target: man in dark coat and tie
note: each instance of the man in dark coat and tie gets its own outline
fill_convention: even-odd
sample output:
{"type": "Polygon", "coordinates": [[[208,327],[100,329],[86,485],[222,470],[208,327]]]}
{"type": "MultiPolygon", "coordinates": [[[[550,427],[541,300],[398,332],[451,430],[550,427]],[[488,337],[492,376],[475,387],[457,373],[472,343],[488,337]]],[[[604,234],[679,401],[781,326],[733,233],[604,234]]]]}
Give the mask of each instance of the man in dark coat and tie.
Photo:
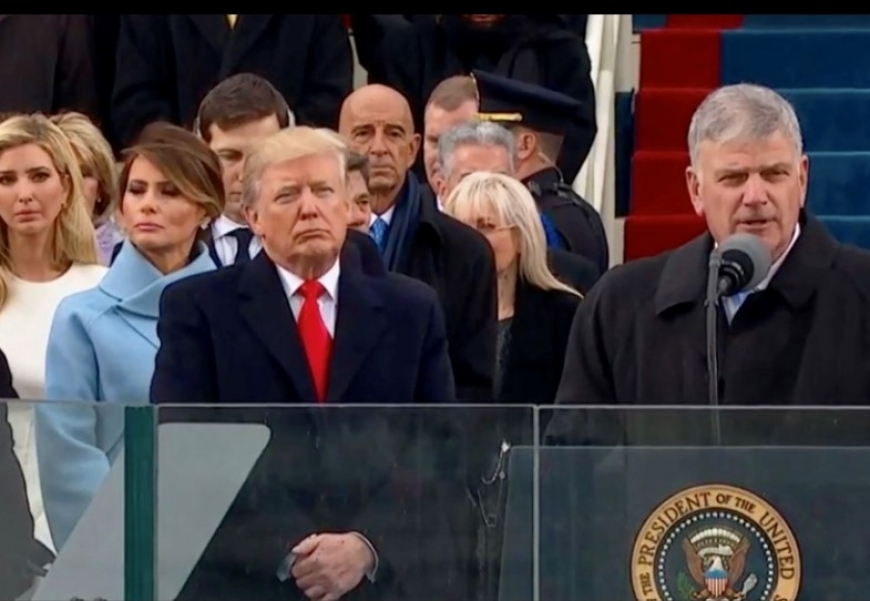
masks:
{"type": "Polygon", "coordinates": [[[497,304],[495,263],[491,247],[482,234],[439,211],[432,189],[420,182],[411,170],[420,146],[420,135],[416,133],[408,102],[397,91],[382,85],[374,84],[357,89],[345,101],[342,107],[339,130],[353,151],[369,156],[369,185],[372,213],[369,233],[379,246],[388,270],[410,276],[431,285],[437,292],[446,316],[452,366],[460,399],[469,402],[491,402],[493,397],[493,381],[497,327],[496,318],[497,304]]]}
{"type": "MultiPolygon", "coordinates": [[[[167,288],[161,301],[160,346],[150,394],[154,403],[324,405],[316,408],[228,408],[231,420],[265,423],[272,430],[269,444],[182,591],[183,599],[383,599],[462,598],[466,589],[443,513],[461,492],[420,465],[415,447],[428,437],[426,419],[416,423],[410,410],[345,407],[329,410],[333,404],[442,403],[456,400],[443,315],[435,293],[426,285],[399,275],[366,276],[354,246],[343,246],[349,213],[345,153],[317,130],[299,127],[282,131],[263,142],[245,161],[242,200],[253,230],[262,239],[263,251],[252,261],[188,279],[167,288]]],[[[195,410],[170,407],[168,415],[190,420],[195,410]]]]}

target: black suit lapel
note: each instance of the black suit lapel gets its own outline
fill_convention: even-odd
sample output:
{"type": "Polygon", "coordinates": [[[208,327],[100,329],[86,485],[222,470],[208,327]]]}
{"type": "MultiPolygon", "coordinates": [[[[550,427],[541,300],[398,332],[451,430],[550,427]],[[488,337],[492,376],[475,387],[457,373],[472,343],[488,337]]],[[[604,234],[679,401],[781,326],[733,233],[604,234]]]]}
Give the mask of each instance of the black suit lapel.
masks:
{"type": "Polygon", "coordinates": [[[333,349],[330,365],[329,382],[327,394],[329,402],[341,402],[350,383],[367,356],[376,346],[387,323],[385,310],[383,303],[361,273],[358,265],[354,265],[352,261],[343,260],[341,274],[339,279],[337,315],[333,349]]]}
{"type": "Polygon", "coordinates": [[[264,14],[244,14],[239,16],[234,29],[222,66],[222,72],[225,77],[231,74],[236,65],[240,63],[244,56],[255,44],[265,31],[274,15],[264,14]]]}
{"type": "Polygon", "coordinates": [[[203,36],[220,56],[223,56],[224,52],[230,33],[229,23],[226,19],[226,15],[218,14],[190,14],[189,17],[203,36]]]}
{"type": "Polygon", "coordinates": [[[255,259],[245,265],[239,284],[240,310],[243,317],[293,382],[300,398],[314,401],[316,396],[306,356],[288,300],[280,281],[276,268],[265,252],[261,252],[255,259]]]}

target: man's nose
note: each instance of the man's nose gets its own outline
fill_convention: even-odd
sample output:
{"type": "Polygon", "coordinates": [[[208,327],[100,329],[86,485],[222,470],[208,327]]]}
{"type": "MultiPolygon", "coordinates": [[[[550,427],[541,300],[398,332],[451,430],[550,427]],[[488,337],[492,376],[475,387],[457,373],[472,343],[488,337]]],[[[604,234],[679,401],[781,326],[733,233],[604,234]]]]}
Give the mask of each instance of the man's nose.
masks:
{"type": "Polygon", "coordinates": [[[766,203],[768,199],[767,187],[763,179],[760,174],[754,173],[749,175],[744,187],[742,202],[747,205],[754,205],[766,203]]]}

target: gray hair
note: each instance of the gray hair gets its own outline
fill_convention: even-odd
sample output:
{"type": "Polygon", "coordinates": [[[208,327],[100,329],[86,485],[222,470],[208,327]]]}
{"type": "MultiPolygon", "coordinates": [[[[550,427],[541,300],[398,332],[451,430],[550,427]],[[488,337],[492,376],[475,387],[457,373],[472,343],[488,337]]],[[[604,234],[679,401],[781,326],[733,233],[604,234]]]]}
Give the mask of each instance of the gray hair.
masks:
{"type": "Polygon", "coordinates": [[[692,118],[688,135],[688,145],[692,167],[696,167],[698,162],[699,145],[704,141],[721,142],[740,139],[755,140],[764,139],[778,132],[782,133],[791,141],[798,156],[802,155],[802,139],[799,122],[793,107],[786,99],[776,92],[766,87],[749,84],[736,84],[719,88],[708,95],[695,112],[692,118]]]}
{"type": "Polygon", "coordinates": [[[472,120],[455,126],[440,136],[438,146],[438,163],[445,178],[449,176],[453,167],[453,156],[457,148],[464,146],[493,146],[503,148],[508,154],[510,161],[510,170],[514,172],[516,152],[515,143],[512,133],[500,124],[487,121],[472,120]]]}

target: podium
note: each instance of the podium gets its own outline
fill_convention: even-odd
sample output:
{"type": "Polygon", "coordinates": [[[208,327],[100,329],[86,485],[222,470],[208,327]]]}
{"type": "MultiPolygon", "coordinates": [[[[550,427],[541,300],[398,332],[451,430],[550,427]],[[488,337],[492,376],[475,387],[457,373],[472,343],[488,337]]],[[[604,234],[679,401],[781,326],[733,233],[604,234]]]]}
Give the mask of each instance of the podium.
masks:
{"type": "Polygon", "coordinates": [[[870,576],[865,567],[870,556],[870,448],[682,447],[645,447],[515,448],[510,459],[509,480],[520,484],[509,488],[499,601],[534,599],[553,601],[611,601],[619,598],[646,601],[736,601],[853,600],[866,599],[870,576]],[[527,485],[538,474],[538,542],[535,546],[534,496],[527,485]],[[533,575],[534,553],[538,553],[540,595],[535,595],[533,575]]]}

